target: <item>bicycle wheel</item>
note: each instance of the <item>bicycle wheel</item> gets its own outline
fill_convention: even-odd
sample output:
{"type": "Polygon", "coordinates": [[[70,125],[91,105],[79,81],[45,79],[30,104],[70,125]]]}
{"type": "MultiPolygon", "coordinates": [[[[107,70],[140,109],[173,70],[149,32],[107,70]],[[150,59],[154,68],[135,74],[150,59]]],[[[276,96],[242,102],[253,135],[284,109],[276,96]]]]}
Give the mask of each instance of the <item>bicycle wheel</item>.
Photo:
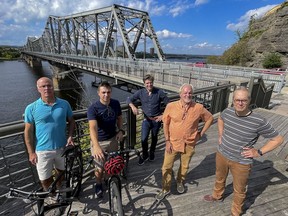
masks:
{"type": "Polygon", "coordinates": [[[72,192],[67,192],[67,197],[78,197],[81,190],[82,179],[83,169],[83,163],[82,152],[80,148],[81,147],[75,147],[74,151],[67,155],[66,162],[66,174],[65,178],[66,182],[66,187],[68,188],[72,188],[72,192]]]}
{"type": "Polygon", "coordinates": [[[119,179],[118,180],[115,176],[114,178],[112,177],[110,181],[109,194],[110,207],[110,211],[111,215],[120,216],[124,216],[123,208],[122,204],[122,200],[120,191],[120,187],[121,187],[119,179]]]}

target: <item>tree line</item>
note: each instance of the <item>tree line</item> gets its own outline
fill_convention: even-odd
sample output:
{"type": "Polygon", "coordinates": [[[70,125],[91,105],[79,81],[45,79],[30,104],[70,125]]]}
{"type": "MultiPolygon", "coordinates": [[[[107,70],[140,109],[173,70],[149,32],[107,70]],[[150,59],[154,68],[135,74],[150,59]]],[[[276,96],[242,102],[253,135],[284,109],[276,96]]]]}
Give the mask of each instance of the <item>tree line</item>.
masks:
{"type": "Polygon", "coordinates": [[[21,54],[19,50],[19,48],[13,47],[6,47],[2,46],[4,47],[0,47],[0,57],[1,59],[5,59],[10,60],[19,58],[21,54]]]}

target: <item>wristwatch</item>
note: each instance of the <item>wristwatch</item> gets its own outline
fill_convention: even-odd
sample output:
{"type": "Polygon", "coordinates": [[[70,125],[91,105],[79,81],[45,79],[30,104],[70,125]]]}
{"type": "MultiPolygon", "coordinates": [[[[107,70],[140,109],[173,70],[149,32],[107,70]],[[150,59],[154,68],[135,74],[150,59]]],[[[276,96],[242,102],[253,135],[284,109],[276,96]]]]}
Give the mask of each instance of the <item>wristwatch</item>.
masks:
{"type": "Polygon", "coordinates": [[[117,133],[122,132],[123,135],[125,135],[125,131],[123,129],[119,129],[117,133]]]}
{"type": "Polygon", "coordinates": [[[259,148],[257,151],[260,156],[263,156],[263,154],[261,150],[259,148]]]}

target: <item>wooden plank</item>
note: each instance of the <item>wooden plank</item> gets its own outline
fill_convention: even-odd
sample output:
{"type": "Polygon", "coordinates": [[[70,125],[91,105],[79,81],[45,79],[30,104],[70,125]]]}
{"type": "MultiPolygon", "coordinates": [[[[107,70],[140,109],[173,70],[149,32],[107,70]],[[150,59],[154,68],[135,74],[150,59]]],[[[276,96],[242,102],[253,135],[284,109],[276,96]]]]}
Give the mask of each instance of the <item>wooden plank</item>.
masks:
{"type": "MultiPolygon", "coordinates": [[[[122,192],[125,215],[157,215],[204,216],[208,215],[213,216],[229,216],[233,194],[232,175],[228,174],[224,201],[219,203],[207,203],[203,201],[203,196],[212,193],[215,179],[215,154],[218,145],[217,124],[214,123],[202,140],[196,145],[196,152],[191,161],[190,166],[185,183],[185,193],[181,195],[177,193],[175,180],[172,180],[171,193],[167,198],[160,202],[156,201],[155,196],[161,189],[161,184],[162,178],[161,169],[165,148],[164,140],[160,139],[157,148],[155,161],[146,163],[141,167],[137,165],[138,159],[132,156],[129,166],[128,180],[123,180],[123,185],[122,192]]],[[[273,152],[256,159],[249,180],[247,198],[244,205],[245,212],[243,216],[266,215],[288,216],[288,172],[286,172],[287,165],[283,159],[273,152]]],[[[72,211],[78,211],[78,215],[109,215],[109,205],[107,191],[104,195],[104,199],[95,199],[94,188],[95,180],[92,174],[92,177],[87,178],[83,184],[81,195],[79,201],[73,202],[72,211]]],[[[263,114],[278,127],[284,127],[288,125],[287,117],[285,118],[274,113],[256,109],[255,111],[263,114]]],[[[173,170],[175,174],[179,166],[179,158],[175,162],[173,170]]],[[[263,139],[259,139],[258,147],[264,144],[267,140],[263,139]]],[[[282,151],[287,152],[287,146],[283,145],[282,151]]],[[[287,143],[287,132],[284,139],[287,143]]],[[[24,215],[33,215],[32,210],[30,213],[24,215]]]]}

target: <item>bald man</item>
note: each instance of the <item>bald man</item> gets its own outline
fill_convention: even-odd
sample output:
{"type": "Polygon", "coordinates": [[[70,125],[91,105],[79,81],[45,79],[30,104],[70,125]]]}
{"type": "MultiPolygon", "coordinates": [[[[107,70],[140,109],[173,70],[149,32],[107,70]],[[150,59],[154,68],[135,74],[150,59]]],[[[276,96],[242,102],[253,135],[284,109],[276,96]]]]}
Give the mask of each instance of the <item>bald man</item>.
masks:
{"type": "MultiPolygon", "coordinates": [[[[53,84],[52,80],[46,77],[43,77],[37,80],[37,89],[40,94],[40,98],[27,106],[25,110],[25,115],[24,119],[25,125],[24,135],[30,162],[36,166],[39,178],[41,182],[43,189],[47,190],[53,181],[52,170],[55,169],[57,174],[61,173],[65,169],[64,160],[61,156],[63,149],[66,145],[73,145],[73,138],[72,138],[75,122],[73,118],[72,110],[69,103],[65,100],[55,97],[53,84]],[[66,137],[67,131],[67,121],[68,123],[68,137],[66,137]]],[[[61,182],[59,182],[58,187],[61,187],[61,182]]]]}

